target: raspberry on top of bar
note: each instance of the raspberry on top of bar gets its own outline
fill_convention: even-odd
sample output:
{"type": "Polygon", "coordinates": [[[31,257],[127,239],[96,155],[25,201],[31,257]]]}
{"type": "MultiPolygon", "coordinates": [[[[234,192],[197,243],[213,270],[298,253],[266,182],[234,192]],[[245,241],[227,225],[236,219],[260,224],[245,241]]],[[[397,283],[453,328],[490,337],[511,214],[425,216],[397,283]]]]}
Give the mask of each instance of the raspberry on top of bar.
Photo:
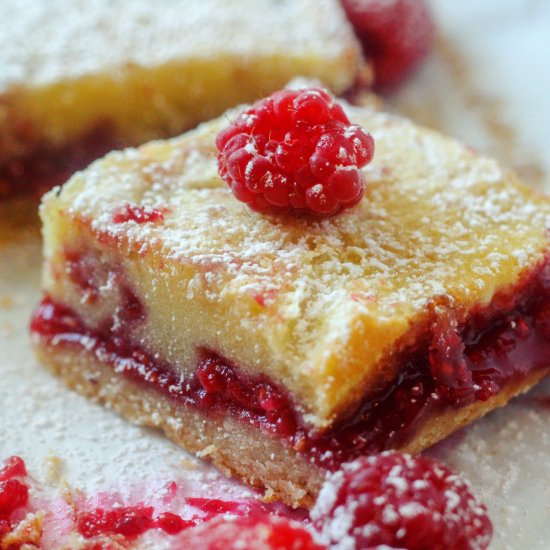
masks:
{"type": "Polygon", "coordinates": [[[519,285],[526,273],[546,261],[550,202],[525,187],[493,160],[482,157],[454,141],[395,116],[367,109],[346,107],[350,120],[368,129],[376,139],[376,158],[364,168],[367,184],[364,198],[357,206],[329,219],[260,214],[236,199],[217,171],[215,137],[240,111],[233,111],[183,136],[108,155],[47,195],[40,211],[44,222],[45,260],[44,289],[51,298],[70,308],[96,330],[108,316],[121,321],[129,287],[144,311],[138,310],[139,323],[129,323],[124,336],[138,343],[157,358],[183,374],[193,372],[201,349],[210,349],[249,376],[263,375],[287,393],[305,423],[314,431],[326,429],[392,382],[402,367],[400,358],[433,329],[434,313],[458,326],[468,321],[471,309],[488,307],[495,296],[519,285]]]}

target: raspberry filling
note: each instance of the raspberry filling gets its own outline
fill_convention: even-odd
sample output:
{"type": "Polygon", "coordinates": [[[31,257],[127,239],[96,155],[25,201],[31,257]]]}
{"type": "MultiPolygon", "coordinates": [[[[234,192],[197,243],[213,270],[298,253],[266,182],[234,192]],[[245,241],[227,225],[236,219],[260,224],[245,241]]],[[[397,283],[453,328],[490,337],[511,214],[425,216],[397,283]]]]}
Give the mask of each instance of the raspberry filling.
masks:
{"type": "MultiPolygon", "coordinates": [[[[14,160],[6,165],[0,165],[0,200],[27,195],[39,197],[56,185],[64,183],[74,172],[85,167],[91,162],[122,145],[116,137],[112,123],[105,121],[98,123],[88,132],[66,146],[56,147],[38,143],[33,151],[22,157],[14,160]]],[[[24,137],[26,142],[32,141],[32,135],[24,137]]]]}
{"type": "Polygon", "coordinates": [[[332,470],[355,457],[401,446],[410,440],[427,415],[447,409],[458,409],[493,397],[509,384],[520,381],[533,371],[548,368],[550,363],[550,255],[537,267],[525,275],[512,291],[498,293],[489,306],[479,306],[472,311],[467,322],[459,326],[450,318],[434,316],[433,328],[415,349],[403,352],[398,376],[390,385],[376,395],[368,397],[353,414],[323,433],[315,433],[305,424],[287,392],[265,376],[246,376],[239,367],[210,350],[200,349],[195,371],[184,376],[128,338],[131,327],[145,319],[147,311],[126,283],[120,285],[123,302],[131,305],[131,311],[125,316],[118,307],[112,323],[93,331],[71,310],[46,296],[35,311],[30,330],[45,343],[52,346],[84,347],[95,354],[97,358],[128,378],[156,390],[170,398],[209,414],[229,414],[279,437],[322,467],[332,470]]]}
{"type": "Polygon", "coordinates": [[[164,211],[155,208],[144,206],[138,206],[127,203],[114,212],[113,217],[113,222],[118,224],[121,223],[134,222],[138,224],[162,222],[164,218],[164,211]]]}
{"type": "Polygon", "coordinates": [[[84,511],[75,512],[76,527],[79,533],[88,539],[101,535],[122,535],[128,540],[133,540],[153,529],[159,529],[170,535],[176,534],[221,516],[230,516],[243,517],[253,515],[259,517],[267,516],[270,511],[268,507],[255,500],[245,501],[226,501],[217,499],[190,497],[185,500],[187,505],[196,508],[201,512],[186,520],[178,514],[170,512],[155,513],[154,507],[141,504],[126,506],[120,506],[110,509],[99,507],[84,511]]]}

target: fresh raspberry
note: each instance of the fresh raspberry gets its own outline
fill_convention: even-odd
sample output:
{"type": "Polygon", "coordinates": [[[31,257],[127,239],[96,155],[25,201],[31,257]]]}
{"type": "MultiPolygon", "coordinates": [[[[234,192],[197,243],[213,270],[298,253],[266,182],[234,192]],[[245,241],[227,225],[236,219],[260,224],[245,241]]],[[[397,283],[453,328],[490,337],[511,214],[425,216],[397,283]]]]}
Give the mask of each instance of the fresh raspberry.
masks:
{"type": "Polygon", "coordinates": [[[326,548],[315,542],[310,532],[305,529],[303,525],[283,518],[266,515],[251,515],[230,520],[223,518],[214,519],[196,528],[184,532],[178,540],[179,547],[191,550],[237,550],[255,548],[265,550],[322,550],[326,548]]]}
{"type": "Polygon", "coordinates": [[[261,212],[301,212],[321,216],[329,216],[357,204],[364,195],[365,178],[360,169],[372,160],[374,149],[373,137],[360,127],[351,123],[343,110],[325,90],[317,88],[279,91],[248,108],[230,126],[219,133],[216,140],[219,172],[231,188],[236,198],[246,203],[254,210],[261,212]]]}
{"type": "Polygon", "coordinates": [[[395,452],[386,452],[379,455],[361,458],[345,465],[339,472],[331,475],[323,487],[312,513],[312,519],[321,532],[323,541],[329,545],[344,541],[350,542],[345,548],[369,548],[381,545],[412,550],[482,550],[488,547],[492,533],[492,526],[484,506],[478,503],[472,494],[468,484],[444,466],[427,457],[415,457],[395,452]]]}
{"type": "Polygon", "coordinates": [[[361,42],[366,56],[373,62],[375,75],[375,87],[380,90],[387,91],[396,87],[417,67],[430,51],[434,38],[434,25],[425,0],[342,0],[343,6],[361,42]]]}

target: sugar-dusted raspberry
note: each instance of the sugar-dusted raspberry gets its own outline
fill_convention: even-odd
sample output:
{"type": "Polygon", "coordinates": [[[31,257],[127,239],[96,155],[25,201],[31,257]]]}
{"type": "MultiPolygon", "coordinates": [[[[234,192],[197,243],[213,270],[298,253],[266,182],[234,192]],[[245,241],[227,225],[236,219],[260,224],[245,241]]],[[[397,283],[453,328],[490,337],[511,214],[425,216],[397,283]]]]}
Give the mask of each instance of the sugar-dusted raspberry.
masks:
{"type": "Polygon", "coordinates": [[[379,455],[362,458],[347,464],[338,472],[330,476],[323,487],[312,513],[312,519],[322,534],[322,539],[328,546],[351,548],[369,548],[381,545],[410,550],[482,550],[488,547],[492,533],[492,526],[484,506],[478,503],[472,494],[468,484],[444,466],[427,457],[415,457],[395,452],[386,452],[379,455]]]}
{"type": "Polygon", "coordinates": [[[434,25],[425,0],[342,0],[343,5],[352,24],[363,46],[366,56],[373,62],[375,74],[375,86],[380,90],[387,90],[397,87],[420,63],[430,50],[434,39],[434,25]]]}
{"type": "Polygon", "coordinates": [[[284,518],[271,516],[266,514],[252,515],[232,519],[220,518],[211,520],[198,527],[184,532],[178,540],[179,547],[194,550],[233,550],[250,549],[273,550],[325,550],[325,547],[316,543],[310,532],[299,523],[284,518]]]}
{"type": "Polygon", "coordinates": [[[342,107],[324,90],[316,87],[298,90],[285,90],[277,92],[244,111],[230,126],[219,133],[215,142],[219,150],[218,165],[220,174],[229,185],[237,199],[246,203],[253,209],[260,212],[301,212],[321,216],[329,216],[357,204],[364,195],[365,178],[360,169],[373,159],[374,143],[372,136],[359,126],[351,124],[342,107]]]}

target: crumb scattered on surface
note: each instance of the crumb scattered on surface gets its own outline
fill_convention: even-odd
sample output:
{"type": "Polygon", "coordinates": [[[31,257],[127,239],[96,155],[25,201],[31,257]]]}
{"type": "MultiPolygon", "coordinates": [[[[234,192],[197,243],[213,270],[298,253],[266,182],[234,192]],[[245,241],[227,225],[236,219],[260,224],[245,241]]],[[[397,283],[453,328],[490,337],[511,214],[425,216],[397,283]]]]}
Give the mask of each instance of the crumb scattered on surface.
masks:
{"type": "Polygon", "coordinates": [[[52,484],[56,484],[60,482],[64,467],[63,461],[60,457],[53,455],[48,455],[43,461],[43,466],[45,477],[45,482],[52,484]]]}

